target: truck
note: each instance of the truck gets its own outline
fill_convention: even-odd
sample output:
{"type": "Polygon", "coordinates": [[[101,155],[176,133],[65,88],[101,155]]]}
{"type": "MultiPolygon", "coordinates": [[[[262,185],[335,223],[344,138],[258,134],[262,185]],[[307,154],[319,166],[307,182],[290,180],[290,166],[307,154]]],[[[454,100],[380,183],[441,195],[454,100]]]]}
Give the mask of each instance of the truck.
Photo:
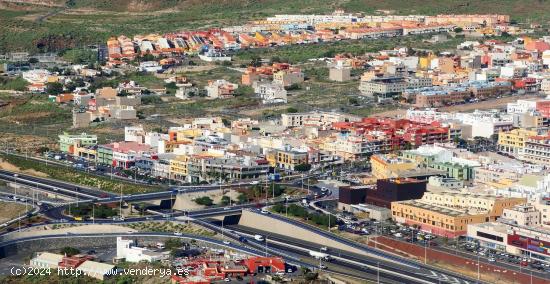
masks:
{"type": "Polygon", "coordinates": [[[265,240],[263,236],[261,235],[254,235],[254,239],[257,241],[261,242],[265,240]]]}
{"type": "Polygon", "coordinates": [[[330,255],[321,252],[313,251],[310,250],[309,253],[309,255],[317,259],[321,259],[326,261],[330,260],[330,255]]]}
{"type": "Polygon", "coordinates": [[[277,182],[281,180],[281,175],[277,173],[273,173],[275,174],[269,174],[269,180],[272,181],[277,182]]]}

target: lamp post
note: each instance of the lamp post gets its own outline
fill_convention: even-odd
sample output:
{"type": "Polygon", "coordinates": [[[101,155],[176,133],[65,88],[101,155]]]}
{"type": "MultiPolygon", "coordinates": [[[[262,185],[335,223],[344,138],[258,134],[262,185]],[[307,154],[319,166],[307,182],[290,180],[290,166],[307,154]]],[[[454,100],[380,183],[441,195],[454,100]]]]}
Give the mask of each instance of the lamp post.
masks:
{"type": "Polygon", "coordinates": [[[14,203],[17,199],[17,189],[18,185],[17,184],[17,180],[18,174],[14,174],[13,177],[14,175],[14,183],[15,181],[14,190],[14,203]]]}
{"type": "Polygon", "coordinates": [[[379,284],[380,282],[380,273],[379,275],[380,269],[380,265],[378,264],[380,264],[378,260],[377,263],[377,283],[379,284]]]}
{"type": "Polygon", "coordinates": [[[427,264],[427,252],[428,240],[426,240],[425,245],[425,256],[424,261],[425,259],[425,264],[427,264]]]}

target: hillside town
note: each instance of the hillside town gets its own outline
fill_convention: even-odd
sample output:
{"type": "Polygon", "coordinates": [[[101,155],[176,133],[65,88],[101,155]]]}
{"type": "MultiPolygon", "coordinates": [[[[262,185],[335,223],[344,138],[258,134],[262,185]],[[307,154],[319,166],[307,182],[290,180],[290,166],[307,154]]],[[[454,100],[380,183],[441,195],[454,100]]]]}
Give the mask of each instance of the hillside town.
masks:
{"type": "Polygon", "coordinates": [[[20,211],[0,213],[0,263],[0,274],[15,268],[68,270],[102,283],[157,283],[151,278],[123,278],[129,269],[163,271],[162,283],[196,284],[213,283],[549,283],[550,275],[550,37],[535,25],[520,25],[505,14],[368,15],[337,10],[328,15],[280,14],[225,27],[159,33],[111,36],[106,42],[77,52],[94,55],[92,62],[74,62],[58,54],[40,55],[16,52],[2,56],[0,75],[23,87],[0,92],[0,203],[18,206],[20,211]],[[283,56],[290,50],[319,49],[336,44],[367,44],[388,41],[392,47],[344,52],[337,45],[319,57],[298,60],[283,56]]]}

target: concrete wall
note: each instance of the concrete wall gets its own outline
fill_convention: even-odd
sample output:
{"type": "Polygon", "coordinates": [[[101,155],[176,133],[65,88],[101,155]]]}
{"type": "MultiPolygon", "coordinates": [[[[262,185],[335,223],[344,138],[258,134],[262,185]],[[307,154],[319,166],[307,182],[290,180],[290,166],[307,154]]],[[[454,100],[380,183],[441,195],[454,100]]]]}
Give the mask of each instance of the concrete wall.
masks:
{"type": "Polygon", "coordinates": [[[347,251],[349,252],[366,255],[369,255],[362,250],[341,243],[324,236],[319,235],[306,229],[269,217],[269,215],[258,214],[244,209],[238,225],[240,225],[276,234],[287,236],[291,238],[306,240],[312,243],[316,243],[320,245],[347,251]]]}
{"type": "Polygon", "coordinates": [[[84,234],[107,233],[122,233],[137,232],[136,230],[128,227],[106,224],[77,224],[73,226],[68,226],[61,228],[53,229],[53,224],[51,225],[47,225],[28,228],[22,228],[20,232],[16,231],[0,236],[0,241],[4,242],[17,239],[28,237],[35,237],[44,235],[61,234],[65,234],[69,233],[76,234],[84,234]]]}

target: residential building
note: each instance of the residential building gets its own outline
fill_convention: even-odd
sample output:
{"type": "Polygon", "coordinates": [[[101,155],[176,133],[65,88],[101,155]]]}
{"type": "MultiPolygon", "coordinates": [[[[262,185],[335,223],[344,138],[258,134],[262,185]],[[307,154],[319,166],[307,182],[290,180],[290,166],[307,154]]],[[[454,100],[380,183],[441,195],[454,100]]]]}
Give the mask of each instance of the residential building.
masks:
{"type": "Polygon", "coordinates": [[[550,164],[550,135],[546,136],[536,135],[538,136],[532,136],[528,138],[525,142],[525,146],[523,151],[523,155],[520,158],[523,160],[537,164],[548,165],[550,164]]]}
{"type": "Polygon", "coordinates": [[[279,71],[273,74],[273,81],[274,83],[282,85],[284,87],[288,87],[295,84],[299,84],[304,82],[304,73],[299,68],[291,67],[291,68],[279,71]]]}
{"type": "Polygon", "coordinates": [[[432,86],[432,80],[429,78],[414,77],[408,78],[398,76],[370,77],[372,76],[362,75],[359,89],[363,95],[370,97],[377,97],[379,101],[387,100],[400,95],[408,88],[420,88],[432,86]]]}
{"type": "Polygon", "coordinates": [[[535,130],[524,129],[520,128],[521,129],[513,129],[506,132],[502,131],[498,133],[498,150],[504,153],[510,154],[518,157],[524,154],[523,152],[525,148],[525,143],[530,136],[535,136],[539,133],[535,130]]]}
{"type": "Polygon", "coordinates": [[[329,80],[339,82],[345,82],[351,80],[351,68],[349,67],[333,67],[329,69],[329,80]]]}
{"type": "Polygon", "coordinates": [[[259,96],[262,101],[262,104],[268,104],[287,103],[287,92],[285,88],[281,85],[276,83],[262,82],[254,82],[253,85],[255,93],[259,96]]]}
{"type": "Polygon", "coordinates": [[[231,83],[225,80],[221,79],[222,80],[209,81],[207,87],[206,85],[205,89],[207,92],[207,96],[214,99],[221,98],[228,98],[232,97],[235,93],[235,92],[239,85],[231,83]]]}
{"type": "Polygon", "coordinates": [[[410,160],[398,157],[399,156],[389,154],[385,155],[381,154],[373,155],[370,159],[372,175],[378,179],[382,179],[395,178],[400,177],[400,172],[404,172],[409,170],[416,169],[418,165],[414,162],[410,160]]]}
{"type": "Polygon", "coordinates": [[[58,136],[59,138],[59,148],[61,152],[73,154],[75,153],[75,147],[93,146],[97,144],[97,135],[90,135],[85,133],[73,135],[66,133],[58,136]]]}
{"type": "Polygon", "coordinates": [[[430,176],[428,180],[428,187],[431,188],[436,188],[449,190],[450,189],[457,189],[455,190],[462,189],[464,186],[464,182],[460,180],[454,178],[450,178],[438,176],[430,176]]]}
{"type": "Polygon", "coordinates": [[[316,111],[318,112],[298,113],[287,113],[281,114],[281,124],[285,127],[294,127],[311,126],[315,126],[327,128],[331,126],[336,122],[341,122],[358,121],[361,119],[356,116],[347,114],[332,112],[326,112],[316,111]]]}
{"type": "Polygon", "coordinates": [[[425,192],[421,199],[392,202],[391,206],[393,219],[399,222],[411,225],[419,225],[422,231],[427,231],[440,236],[455,237],[466,234],[468,224],[474,224],[495,221],[502,215],[504,209],[527,202],[525,198],[513,198],[491,195],[485,195],[440,191],[442,192],[425,192]]]}
{"type": "Polygon", "coordinates": [[[285,147],[285,149],[277,150],[276,153],[276,163],[277,167],[282,169],[294,171],[296,166],[308,164],[308,155],[307,151],[299,151],[298,149],[294,149],[290,147],[285,147]]]}
{"type": "Polygon", "coordinates": [[[510,219],[517,224],[521,226],[527,226],[538,227],[541,223],[540,212],[533,205],[527,204],[521,204],[515,206],[511,208],[507,208],[503,210],[502,218],[510,219]]]}

